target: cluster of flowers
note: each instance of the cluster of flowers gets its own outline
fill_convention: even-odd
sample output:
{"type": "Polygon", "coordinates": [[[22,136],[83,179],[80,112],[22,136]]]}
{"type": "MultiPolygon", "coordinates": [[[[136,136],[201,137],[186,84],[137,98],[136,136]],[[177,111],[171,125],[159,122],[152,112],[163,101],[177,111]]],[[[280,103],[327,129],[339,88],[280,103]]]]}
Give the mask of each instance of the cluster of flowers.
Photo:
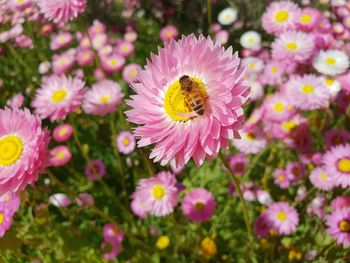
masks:
{"type": "MultiPolygon", "coordinates": [[[[159,216],[159,217],[167,215],[173,212],[178,203],[179,195],[182,191],[188,191],[182,184],[178,182],[173,174],[169,172],[159,172],[156,176],[149,178],[140,180],[137,188],[132,197],[131,208],[134,213],[141,218],[145,218],[149,215],[159,216]]],[[[215,211],[216,203],[212,193],[202,188],[197,188],[192,190],[184,196],[181,207],[184,215],[190,220],[196,222],[203,222],[209,220],[215,211]]]]}

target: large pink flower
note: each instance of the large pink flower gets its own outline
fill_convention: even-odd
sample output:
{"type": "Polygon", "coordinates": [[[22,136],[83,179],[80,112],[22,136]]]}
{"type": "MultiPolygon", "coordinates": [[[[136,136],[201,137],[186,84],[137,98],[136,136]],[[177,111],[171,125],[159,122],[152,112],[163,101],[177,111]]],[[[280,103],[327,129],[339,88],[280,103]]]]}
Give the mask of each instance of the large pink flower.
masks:
{"type": "Polygon", "coordinates": [[[151,58],[144,70],[139,71],[138,77],[139,83],[133,83],[132,87],[136,93],[127,103],[133,108],[126,112],[129,121],[139,125],[135,130],[136,137],[140,138],[137,146],[141,147],[152,144],[156,144],[150,156],[164,165],[174,159],[178,167],[182,166],[188,162],[192,156],[197,165],[201,165],[205,159],[216,157],[221,147],[227,147],[230,139],[239,138],[238,130],[244,118],[242,107],[249,97],[249,89],[244,77],[244,69],[240,67],[240,60],[237,54],[232,54],[232,48],[225,50],[219,43],[215,43],[209,38],[202,37],[196,38],[193,34],[178,41],[172,41],[165,43],[165,47],[158,50],[159,55],[152,54],[151,58]],[[188,75],[192,81],[196,83],[205,101],[203,115],[199,115],[190,109],[181,91],[179,80],[183,75],[188,75]]]}
{"type": "Polygon", "coordinates": [[[66,22],[78,16],[78,14],[83,12],[84,11],[86,6],[87,0],[38,0],[38,3],[40,10],[48,20],[52,20],[57,23],[62,22],[66,22]]]}
{"type": "Polygon", "coordinates": [[[49,142],[49,135],[47,130],[42,128],[40,118],[31,114],[28,109],[22,110],[11,110],[7,108],[0,111],[0,195],[1,195],[7,192],[14,193],[24,190],[27,184],[31,184],[37,180],[38,178],[39,171],[43,169],[46,164],[47,147],[49,142]]]}

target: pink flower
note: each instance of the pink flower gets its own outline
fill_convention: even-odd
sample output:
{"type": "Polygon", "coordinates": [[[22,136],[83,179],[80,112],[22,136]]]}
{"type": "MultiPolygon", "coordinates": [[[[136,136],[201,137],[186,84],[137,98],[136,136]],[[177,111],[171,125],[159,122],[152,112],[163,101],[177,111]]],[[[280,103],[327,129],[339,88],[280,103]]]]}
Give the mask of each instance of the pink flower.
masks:
{"type": "Polygon", "coordinates": [[[325,214],[325,209],[326,201],[325,197],[321,195],[317,195],[310,203],[307,207],[307,209],[306,211],[309,216],[313,216],[315,215],[319,217],[319,218],[323,218],[325,214]]]}
{"type": "Polygon", "coordinates": [[[62,124],[58,126],[53,130],[53,139],[58,142],[64,142],[68,140],[69,140],[73,133],[73,129],[72,125],[68,124],[62,124]]]}
{"type": "Polygon", "coordinates": [[[164,27],[160,30],[160,39],[164,42],[169,41],[176,38],[178,36],[178,32],[177,28],[173,25],[168,25],[164,27]]]}
{"type": "Polygon", "coordinates": [[[178,41],[173,40],[165,44],[164,48],[159,48],[159,55],[153,55],[145,69],[139,72],[138,79],[141,83],[133,83],[132,87],[136,93],[127,103],[132,109],[126,112],[129,121],[140,125],[134,129],[136,137],[141,139],[137,142],[139,147],[156,144],[149,157],[155,161],[161,161],[161,165],[165,165],[175,158],[176,166],[184,166],[192,157],[197,166],[201,166],[206,158],[214,158],[222,147],[227,147],[230,139],[239,138],[238,131],[244,118],[242,106],[247,100],[249,95],[249,89],[244,79],[244,70],[238,66],[240,61],[237,55],[233,55],[231,47],[225,51],[218,43],[214,44],[211,39],[201,36],[197,39],[193,34],[178,41]],[[202,115],[195,113],[186,103],[185,98],[182,94],[179,79],[184,76],[189,76],[190,80],[198,86],[202,97],[205,102],[203,107],[204,111],[202,115]]]}
{"type": "Polygon", "coordinates": [[[80,106],[85,90],[84,88],[85,84],[83,81],[77,78],[66,77],[65,75],[60,76],[54,75],[48,78],[42,83],[42,87],[36,90],[36,95],[32,102],[31,106],[35,109],[35,113],[40,115],[40,117],[44,119],[49,117],[52,122],[56,120],[61,120],[65,119],[68,113],[75,111],[80,106]]]}
{"type": "Polygon", "coordinates": [[[18,93],[14,95],[7,103],[7,104],[10,108],[15,109],[21,108],[24,102],[24,96],[20,93],[18,93]]]}
{"type": "Polygon", "coordinates": [[[19,208],[20,204],[20,200],[16,195],[12,195],[8,193],[7,192],[5,197],[3,194],[0,198],[4,200],[0,202],[0,238],[4,236],[7,231],[10,227],[12,223],[12,219],[14,214],[16,213],[19,208]]]}
{"type": "Polygon", "coordinates": [[[274,182],[277,185],[282,189],[288,189],[291,184],[292,179],[285,169],[276,169],[274,173],[273,172],[274,182]]]}
{"type": "Polygon", "coordinates": [[[228,42],[229,38],[229,32],[226,30],[222,30],[218,31],[215,35],[215,39],[217,42],[218,40],[220,44],[224,45],[228,42]]]}
{"type": "Polygon", "coordinates": [[[119,133],[116,139],[116,143],[119,151],[124,154],[129,154],[134,151],[136,144],[135,138],[134,138],[133,134],[127,131],[123,131],[119,133]]]}
{"type": "Polygon", "coordinates": [[[132,212],[139,217],[144,219],[145,218],[147,217],[149,213],[149,209],[147,208],[145,204],[145,200],[142,199],[141,194],[139,191],[135,191],[132,195],[132,201],[130,205],[131,207],[132,212]]]}
{"type": "Polygon", "coordinates": [[[321,20],[321,16],[320,11],[317,10],[317,9],[309,7],[308,7],[304,9],[303,9],[300,16],[299,20],[297,24],[298,29],[302,30],[303,31],[311,31],[316,27],[317,27],[321,20]]]}
{"type": "Polygon", "coordinates": [[[342,188],[346,188],[350,186],[350,144],[341,145],[335,146],[326,152],[323,157],[323,165],[324,163],[326,173],[332,176],[333,181],[335,186],[341,186],[342,188]]]}
{"type": "Polygon", "coordinates": [[[279,1],[271,3],[265,11],[262,17],[262,25],[265,30],[269,33],[274,34],[278,34],[284,32],[288,30],[292,30],[296,28],[300,14],[300,10],[298,6],[294,3],[290,1],[279,1]]]}
{"type": "Polygon", "coordinates": [[[134,42],[136,41],[138,36],[136,32],[134,31],[128,31],[130,32],[126,32],[124,35],[124,38],[125,40],[130,42],[134,42]]]}
{"type": "Polygon", "coordinates": [[[49,163],[53,166],[63,166],[70,162],[71,158],[72,158],[72,154],[70,150],[67,146],[63,145],[59,146],[57,146],[51,150],[50,151],[50,155],[51,155],[49,163]]]}
{"type": "Polygon", "coordinates": [[[121,251],[122,247],[120,243],[117,243],[103,242],[101,246],[102,251],[104,252],[103,257],[104,260],[114,260],[121,251]]]}
{"type": "Polygon", "coordinates": [[[116,50],[118,54],[124,57],[128,57],[134,54],[135,50],[135,48],[133,43],[127,41],[121,40],[117,45],[116,50]]]}
{"type": "Polygon", "coordinates": [[[73,38],[71,34],[66,32],[62,32],[52,37],[50,46],[52,50],[57,50],[66,47],[71,43],[73,38]]]}
{"type": "Polygon", "coordinates": [[[49,141],[49,135],[47,130],[42,128],[41,120],[39,117],[32,115],[28,109],[22,110],[11,110],[6,108],[4,109],[0,109],[0,175],[0,195],[9,192],[17,193],[25,189],[26,185],[34,183],[38,178],[39,172],[46,166],[47,148],[49,141]]]}
{"type": "Polygon", "coordinates": [[[85,174],[90,181],[95,181],[101,179],[106,173],[106,167],[102,160],[92,160],[90,163],[86,164],[85,169],[85,174]]]}
{"type": "Polygon", "coordinates": [[[328,149],[334,146],[338,146],[337,145],[349,143],[350,139],[350,132],[346,130],[342,129],[339,129],[335,128],[325,133],[325,140],[326,146],[328,149]]]}
{"type": "Polygon", "coordinates": [[[113,55],[106,56],[102,56],[101,59],[102,66],[105,71],[109,74],[112,74],[120,71],[124,65],[125,63],[125,58],[117,54],[111,54],[113,55]]]}
{"type": "Polygon", "coordinates": [[[257,236],[260,237],[268,237],[269,235],[271,230],[273,230],[273,229],[270,222],[267,217],[267,214],[265,213],[261,213],[257,218],[254,225],[254,230],[257,236]]]}
{"type": "Polygon", "coordinates": [[[292,102],[285,94],[281,93],[274,93],[274,94],[265,99],[263,106],[265,108],[264,115],[265,118],[272,121],[283,121],[288,119],[292,117],[295,113],[295,109],[292,103],[292,102]]]}
{"type": "Polygon", "coordinates": [[[277,230],[279,234],[289,235],[290,234],[295,231],[299,223],[298,212],[286,202],[278,202],[270,205],[267,210],[266,215],[272,227],[273,228],[277,230]]]}
{"type": "Polygon", "coordinates": [[[241,139],[235,139],[232,141],[234,146],[241,152],[247,154],[255,154],[259,152],[266,147],[267,143],[267,141],[264,134],[263,133],[259,128],[254,128],[256,129],[246,130],[248,131],[242,130],[240,131],[241,135],[241,139]]]}
{"type": "Polygon", "coordinates": [[[109,224],[104,225],[103,230],[103,236],[105,241],[112,243],[120,243],[123,241],[124,237],[124,233],[120,228],[113,224],[109,223],[109,224]]]}
{"type": "Polygon", "coordinates": [[[276,60],[285,61],[305,62],[306,60],[310,59],[313,53],[314,49],[314,41],[313,37],[309,34],[303,32],[295,31],[290,31],[283,33],[277,38],[275,40],[272,44],[272,58],[276,60]]]}
{"type": "Polygon", "coordinates": [[[82,107],[86,113],[99,116],[103,116],[109,113],[115,112],[118,110],[118,106],[121,104],[123,96],[119,84],[113,81],[109,80],[102,80],[93,85],[92,88],[85,93],[84,99],[82,107]]]}
{"type": "Polygon", "coordinates": [[[142,201],[147,213],[157,216],[164,216],[168,214],[172,213],[178,201],[178,191],[176,187],[176,180],[174,176],[169,172],[160,172],[154,177],[149,178],[140,180],[136,191],[139,194],[133,194],[133,198],[137,197],[142,201]]]}
{"type": "Polygon", "coordinates": [[[245,154],[239,153],[238,154],[232,155],[229,159],[229,163],[232,170],[235,174],[239,175],[243,175],[245,172],[248,166],[248,159],[245,154]]]}
{"type": "Polygon", "coordinates": [[[78,64],[83,67],[88,66],[92,64],[94,59],[94,52],[88,49],[86,50],[82,50],[78,51],[76,58],[78,64]]]}
{"type": "Polygon", "coordinates": [[[328,191],[334,188],[333,183],[332,176],[328,175],[327,174],[324,169],[323,167],[318,167],[312,171],[309,178],[311,182],[316,188],[328,191]]]}
{"type": "Polygon", "coordinates": [[[267,84],[270,85],[277,85],[281,84],[283,79],[283,75],[286,73],[284,64],[280,62],[275,60],[270,60],[272,61],[268,61],[264,68],[264,71],[262,77],[262,81],[267,84]]]}
{"type": "Polygon", "coordinates": [[[92,25],[88,28],[88,34],[91,38],[95,38],[93,37],[100,34],[104,34],[106,31],[106,27],[103,23],[98,20],[94,20],[92,25]]]}
{"type": "Polygon", "coordinates": [[[138,71],[142,70],[141,66],[138,64],[131,63],[133,64],[128,64],[128,65],[124,67],[122,74],[123,79],[128,83],[130,84],[137,81],[137,79],[138,71]]]}
{"type": "Polygon", "coordinates": [[[58,193],[51,195],[48,202],[57,207],[66,207],[71,205],[71,201],[70,200],[65,194],[61,193],[58,193]]]}
{"type": "Polygon", "coordinates": [[[333,211],[340,209],[346,208],[350,208],[350,197],[348,196],[338,196],[331,202],[331,206],[333,211]]]}
{"type": "Polygon", "coordinates": [[[40,11],[48,20],[52,20],[57,23],[62,22],[66,22],[73,19],[79,15],[77,14],[84,12],[86,6],[87,0],[38,0],[37,2],[39,6],[40,10],[40,11]]]}
{"type": "Polygon", "coordinates": [[[299,162],[291,162],[287,164],[286,171],[287,173],[289,178],[294,181],[301,179],[305,174],[305,168],[303,164],[299,162]]]}
{"type": "Polygon", "coordinates": [[[287,95],[291,100],[295,106],[303,110],[310,110],[319,109],[325,107],[329,101],[329,94],[321,78],[314,75],[305,75],[301,76],[292,76],[285,86],[287,95]]]}
{"type": "Polygon", "coordinates": [[[195,188],[185,196],[181,207],[183,212],[186,217],[195,222],[204,222],[209,220],[214,213],[216,207],[216,203],[212,193],[202,188],[195,188]]]}
{"type": "Polygon", "coordinates": [[[332,214],[328,215],[326,218],[326,223],[328,228],[327,231],[332,237],[336,239],[337,243],[346,247],[350,246],[350,208],[342,208],[344,209],[339,209],[332,212],[332,214]]]}
{"type": "Polygon", "coordinates": [[[74,65],[75,61],[75,53],[73,50],[69,50],[59,55],[54,55],[53,58],[52,65],[52,69],[53,73],[58,75],[66,73],[70,71],[74,65]]]}
{"type": "Polygon", "coordinates": [[[94,204],[94,200],[92,195],[85,193],[81,193],[81,195],[80,193],[76,199],[77,205],[80,207],[86,207],[94,204]]]}

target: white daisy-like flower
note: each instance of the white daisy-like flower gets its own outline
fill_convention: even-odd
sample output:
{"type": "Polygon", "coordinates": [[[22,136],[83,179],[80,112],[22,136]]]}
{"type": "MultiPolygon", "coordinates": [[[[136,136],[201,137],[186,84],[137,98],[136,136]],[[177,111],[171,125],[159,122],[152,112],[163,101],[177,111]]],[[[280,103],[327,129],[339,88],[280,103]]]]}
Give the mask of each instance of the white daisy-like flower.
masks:
{"type": "Polygon", "coordinates": [[[249,85],[251,88],[251,96],[250,94],[251,101],[255,101],[261,99],[264,95],[264,91],[263,87],[260,83],[255,80],[248,80],[249,85]]]}
{"type": "Polygon", "coordinates": [[[230,7],[224,9],[219,13],[218,18],[219,23],[223,25],[230,25],[236,21],[237,19],[238,13],[237,9],[230,7]]]}
{"type": "Polygon", "coordinates": [[[337,96],[341,89],[341,85],[340,82],[335,79],[331,77],[322,77],[322,81],[325,86],[327,89],[331,98],[335,98],[337,96]]]}
{"type": "Polygon", "coordinates": [[[242,60],[242,66],[247,67],[247,70],[248,74],[251,73],[258,73],[262,72],[263,68],[264,68],[264,64],[262,60],[262,59],[255,57],[248,57],[243,59],[242,60]]]}
{"type": "Polygon", "coordinates": [[[349,57],[345,52],[338,50],[328,50],[326,51],[321,51],[315,58],[313,62],[313,65],[316,70],[321,73],[327,75],[335,76],[336,75],[344,73],[349,67],[349,57]]]}
{"type": "Polygon", "coordinates": [[[256,49],[260,48],[261,44],[261,38],[260,34],[255,31],[247,31],[242,35],[240,39],[240,43],[243,48],[252,49],[256,49]]]}

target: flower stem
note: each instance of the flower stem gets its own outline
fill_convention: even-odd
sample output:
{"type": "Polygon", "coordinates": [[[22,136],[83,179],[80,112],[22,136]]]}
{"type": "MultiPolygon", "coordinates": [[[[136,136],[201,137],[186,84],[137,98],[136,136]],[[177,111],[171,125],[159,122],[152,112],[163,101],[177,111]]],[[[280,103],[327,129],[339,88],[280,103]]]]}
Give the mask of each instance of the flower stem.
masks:
{"type": "Polygon", "coordinates": [[[150,177],[153,177],[155,173],[152,163],[151,163],[149,158],[148,158],[143,150],[143,149],[140,148],[139,151],[141,154],[142,158],[143,158],[149,173],[150,177]]]}
{"type": "Polygon", "coordinates": [[[208,31],[210,35],[211,33],[212,17],[212,5],[211,0],[207,0],[207,7],[208,23],[208,31]]]}
{"type": "Polygon", "coordinates": [[[250,225],[248,209],[242,192],[240,188],[240,184],[239,180],[235,175],[230,166],[228,162],[224,156],[220,151],[219,153],[219,157],[224,165],[229,174],[235,187],[235,190],[238,192],[240,200],[242,204],[243,214],[246,227],[248,235],[249,245],[250,252],[253,252],[252,248],[251,243],[253,239],[252,230],[250,225]]]}

